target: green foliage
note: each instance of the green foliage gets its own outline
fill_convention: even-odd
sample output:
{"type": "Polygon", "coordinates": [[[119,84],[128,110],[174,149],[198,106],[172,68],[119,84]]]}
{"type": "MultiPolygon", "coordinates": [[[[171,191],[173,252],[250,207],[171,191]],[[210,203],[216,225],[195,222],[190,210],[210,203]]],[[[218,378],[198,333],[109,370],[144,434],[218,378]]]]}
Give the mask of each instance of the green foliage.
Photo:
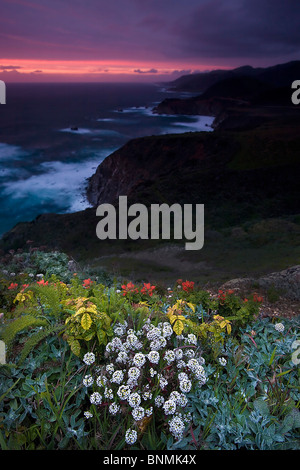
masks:
{"type": "Polygon", "coordinates": [[[36,316],[29,315],[25,315],[18,318],[14,320],[6,326],[3,330],[1,335],[1,339],[5,342],[8,348],[16,337],[18,333],[22,332],[22,331],[38,327],[43,327],[49,324],[47,320],[43,318],[36,316]]]}
{"type": "Polygon", "coordinates": [[[47,337],[52,334],[56,334],[64,329],[64,325],[57,324],[51,325],[51,324],[33,334],[27,339],[21,352],[19,357],[18,364],[22,364],[26,358],[33,350],[37,345],[47,337]]]}
{"type": "Polygon", "coordinates": [[[53,284],[47,285],[40,285],[36,284],[30,286],[29,290],[34,294],[34,299],[40,307],[44,315],[48,315],[57,319],[61,318],[63,311],[62,302],[66,297],[66,293],[65,289],[59,281],[58,282],[56,277],[52,276],[51,280],[53,284]]]}
{"type": "MultiPolygon", "coordinates": [[[[113,416],[109,411],[107,396],[100,406],[92,405],[88,396],[92,390],[98,390],[96,380],[90,388],[85,381],[89,376],[88,365],[81,360],[85,352],[93,352],[97,360],[96,378],[100,369],[107,375],[106,366],[110,363],[118,370],[125,371],[128,365],[116,361],[117,352],[114,347],[122,337],[124,328],[135,333],[139,343],[138,352],[143,351],[149,339],[142,335],[143,327],[156,328],[166,325],[173,331],[168,350],[182,349],[183,355],[188,349],[202,355],[206,381],[185,394],[188,400],[185,411],[190,417],[181,439],[176,439],[168,434],[166,417],[161,410],[153,413],[151,419],[133,424],[139,431],[139,439],[130,449],[169,450],[254,450],[299,449],[300,402],[299,385],[299,368],[292,358],[300,326],[298,319],[281,319],[283,325],[275,325],[269,318],[254,320],[261,303],[260,295],[254,294],[245,299],[230,291],[220,292],[216,295],[200,290],[191,282],[181,282],[181,289],[156,289],[150,284],[144,284],[135,298],[135,286],[128,283],[120,290],[118,285],[108,287],[89,278],[80,273],[65,284],[56,274],[39,283],[31,281],[26,288],[8,289],[10,278],[3,280],[3,297],[8,299],[1,336],[9,349],[8,360],[14,361],[0,367],[0,449],[69,449],[128,449],[129,445],[125,442],[124,431],[132,419],[131,412],[123,412],[113,416]],[[94,417],[88,420],[83,414],[89,408],[94,417]],[[105,347],[114,339],[113,348],[105,347]],[[183,337],[189,338],[180,346],[183,337]]],[[[161,375],[167,377],[170,390],[176,386],[177,369],[172,372],[173,363],[164,364],[164,351],[160,350],[160,362],[156,365],[161,375]]],[[[141,369],[145,383],[152,387],[157,377],[154,368],[147,376],[148,362],[141,369]]],[[[153,399],[161,391],[156,383],[153,399]]],[[[114,381],[111,388],[118,389],[114,381]]]]}
{"type": "Polygon", "coordinates": [[[47,279],[53,275],[58,276],[60,280],[65,282],[69,280],[71,276],[71,274],[68,268],[68,264],[69,260],[68,256],[64,253],[56,251],[51,252],[35,251],[32,255],[32,261],[35,266],[38,273],[43,273],[47,279]]]}
{"type": "Polygon", "coordinates": [[[73,353],[77,356],[84,354],[89,346],[92,339],[96,340],[97,347],[106,345],[110,336],[112,336],[111,319],[105,312],[99,312],[96,305],[86,299],[79,299],[76,304],[76,311],[69,310],[72,314],[65,319],[66,327],[64,336],[70,346],[73,353]]]}
{"type": "Polygon", "coordinates": [[[56,335],[46,337],[46,341],[39,344],[31,354],[19,365],[7,365],[0,367],[0,448],[8,450],[29,450],[78,449],[82,447],[87,434],[84,428],[83,418],[79,416],[81,407],[85,400],[85,395],[82,390],[81,377],[82,368],[80,362],[66,348],[66,343],[60,341],[56,335]]]}

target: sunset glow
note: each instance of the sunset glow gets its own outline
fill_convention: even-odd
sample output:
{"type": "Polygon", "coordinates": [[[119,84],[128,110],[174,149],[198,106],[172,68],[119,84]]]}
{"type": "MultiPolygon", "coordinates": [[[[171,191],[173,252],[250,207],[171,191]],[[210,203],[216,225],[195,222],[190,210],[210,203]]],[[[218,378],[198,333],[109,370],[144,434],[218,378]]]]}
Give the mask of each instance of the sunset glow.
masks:
{"type": "Polygon", "coordinates": [[[223,2],[219,0],[169,0],[159,1],[115,0],[111,2],[96,0],[67,2],[63,0],[44,1],[32,0],[1,0],[0,33],[0,79],[10,82],[19,81],[119,81],[123,80],[146,81],[169,81],[193,72],[233,68],[245,65],[263,67],[298,59],[300,43],[299,36],[299,23],[294,1],[253,0],[249,2],[233,0],[223,2]]]}
{"type": "MultiPolygon", "coordinates": [[[[90,81],[96,80],[105,81],[121,77],[133,80],[143,76],[156,81],[174,79],[183,74],[197,72],[207,70],[207,66],[200,66],[194,63],[184,64],[186,68],[182,71],[176,63],[156,63],[125,61],[118,61],[114,60],[106,61],[87,61],[83,60],[77,61],[55,60],[30,60],[4,58],[0,60],[2,74],[6,76],[6,81],[17,81],[27,79],[60,80],[79,80],[86,79],[90,81]]],[[[218,68],[227,68],[223,67],[213,66],[210,70],[218,68]]]]}

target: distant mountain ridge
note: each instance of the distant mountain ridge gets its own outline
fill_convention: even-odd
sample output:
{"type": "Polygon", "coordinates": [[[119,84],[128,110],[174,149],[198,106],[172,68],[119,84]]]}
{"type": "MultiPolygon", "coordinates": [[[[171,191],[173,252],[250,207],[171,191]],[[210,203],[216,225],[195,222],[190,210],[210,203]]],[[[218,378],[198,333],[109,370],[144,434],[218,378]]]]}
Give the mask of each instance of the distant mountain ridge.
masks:
{"type": "Polygon", "coordinates": [[[169,89],[179,91],[186,91],[203,93],[210,87],[221,80],[238,77],[250,77],[258,79],[262,82],[274,87],[280,87],[291,86],[292,81],[300,78],[300,60],[263,68],[255,68],[249,65],[242,66],[234,69],[226,70],[215,70],[207,72],[203,72],[186,75],[184,75],[173,81],[168,83],[169,89]]]}
{"type": "Polygon", "coordinates": [[[189,91],[201,90],[198,95],[186,98],[167,98],[153,109],[153,113],[162,114],[207,115],[216,117],[212,127],[233,128],[255,127],[261,124],[263,119],[261,110],[256,118],[253,113],[257,107],[283,107],[296,108],[291,100],[292,90],[291,86],[294,80],[300,80],[300,60],[287,63],[265,68],[254,68],[250,66],[245,66],[230,70],[222,70],[184,76],[170,83],[171,89],[189,91]]]}

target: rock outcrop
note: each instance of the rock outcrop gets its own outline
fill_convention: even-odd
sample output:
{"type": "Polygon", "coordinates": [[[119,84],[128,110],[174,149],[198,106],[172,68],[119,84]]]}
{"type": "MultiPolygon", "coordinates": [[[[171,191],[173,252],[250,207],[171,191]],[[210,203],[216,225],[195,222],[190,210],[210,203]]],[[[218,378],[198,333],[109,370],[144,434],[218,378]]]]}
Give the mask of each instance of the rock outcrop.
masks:
{"type": "Polygon", "coordinates": [[[269,289],[274,289],[282,296],[291,300],[300,300],[300,265],[296,265],[284,270],[270,273],[268,275],[257,278],[239,278],[230,280],[221,286],[221,289],[227,290],[232,289],[243,290],[252,288],[254,284],[258,287],[266,291],[269,289]]]}

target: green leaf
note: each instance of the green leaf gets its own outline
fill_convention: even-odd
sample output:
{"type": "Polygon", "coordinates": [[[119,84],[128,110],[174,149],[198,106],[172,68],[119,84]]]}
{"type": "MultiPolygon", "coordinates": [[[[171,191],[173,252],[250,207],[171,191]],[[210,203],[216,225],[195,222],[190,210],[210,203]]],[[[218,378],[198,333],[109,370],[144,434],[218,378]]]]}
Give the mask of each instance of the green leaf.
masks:
{"type": "Polygon", "coordinates": [[[270,366],[273,362],[274,360],[277,347],[278,346],[276,346],[273,351],[270,358],[269,365],[270,366]]]}
{"type": "Polygon", "coordinates": [[[253,404],[254,408],[263,416],[265,416],[265,417],[270,415],[270,413],[268,405],[265,400],[261,399],[256,399],[253,404]]]}
{"type": "Polygon", "coordinates": [[[81,319],[81,326],[86,330],[88,330],[91,326],[92,324],[92,320],[89,314],[88,313],[84,313],[81,319]]]}
{"type": "Polygon", "coordinates": [[[15,383],[2,395],[0,397],[0,402],[4,399],[7,394],[14,388],[21,379],[20,377],[19,379],[17,379],[15,383]]]}
{"type": "Polygon", "coordinates": [[[276,377],[279,377],[285,375],[290,372],[294,370],[293,369],[289,369],[289,370],[282,372],[276,375],[276,377]]]}
{"type": "Polygon", "coordinates": [[[173,328],[173,329],[176,335],[181,335],[182,332],[184,328],[184,325],[182,321],[180,320],[178,320],[174,323],[173,328]]]}
{"type": "Polygon", "coordinates": [[[90,331],[92,332],[86,332],[82,335],[82,339],[84,339],[86,341],[90,341],[95,335],[95,331],[90,331]]]}
{"type": "Polygon", "coordinates": [[[78,340],[68,338],[68,342],[71,348],[71,351],[77,356],[81,355],[80,354],[80,348],[81,350],[80,344],[78,340]]]}
{"type": "Polygon", "coordinates": [[[104,330],[101,329],[97,331],[97,335],[99,343],[99,344],[103,344],[104,343],[106,338],[106,334],[104,330]]]}

